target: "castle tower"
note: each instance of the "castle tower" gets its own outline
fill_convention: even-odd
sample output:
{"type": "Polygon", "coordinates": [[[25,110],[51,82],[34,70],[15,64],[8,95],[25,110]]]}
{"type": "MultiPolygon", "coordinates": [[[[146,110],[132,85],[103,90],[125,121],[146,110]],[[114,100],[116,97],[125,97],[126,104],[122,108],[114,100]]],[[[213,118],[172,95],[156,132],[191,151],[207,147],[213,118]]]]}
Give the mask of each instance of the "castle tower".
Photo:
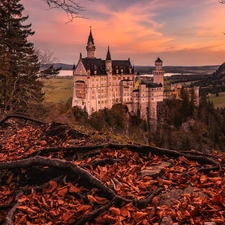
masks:
{"type": "Polygon", "coordinates": [[[87,54],[87,58],[95,58],[95,52],[96,48],[94,44],[94,40],[92,35],[92,31],[90,27],[90,33],[88,38],[87,47],[86,45],[87,54]]]}
{"type": "Polygon", "coordinates": [[[106,56],[105,65],[107,74],[112,73],[112,63],[110,51],[108,46],[107,56],[106,54],[106,56]]]}
{"type": "Polygon", "coordinates": [[[159,58],[157,58],[157,60],[155,62],[155,68],[156,66],[155,70],[152,71],[153,75],[153,83],[162,84],[160,85],[164,86],[164,76],[165,72],[166,71],[162,70],[163,61],[159,58]]]}

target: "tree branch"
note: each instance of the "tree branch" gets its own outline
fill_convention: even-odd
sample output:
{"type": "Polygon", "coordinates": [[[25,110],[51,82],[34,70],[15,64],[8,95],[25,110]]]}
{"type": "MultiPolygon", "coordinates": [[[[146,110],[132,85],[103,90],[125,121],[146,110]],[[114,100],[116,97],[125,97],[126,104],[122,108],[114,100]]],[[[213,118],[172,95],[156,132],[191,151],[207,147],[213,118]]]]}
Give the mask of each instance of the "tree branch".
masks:
{"type": "MultiPolygon", "coordinates": [[[[86,8],[82,6],[78,3],[77,3],[73,0],[44,0],[44,2],[48,4],[49,9],[62,9],[65,13],[66,11],[67,17],[68,15],[69,22],[72,22],[74,18],[85,18],[82,16],[78,14],[81,12],[86,11],[86,8]]],[[[92,2],[95,0],[87,0],[92,2]]]]}

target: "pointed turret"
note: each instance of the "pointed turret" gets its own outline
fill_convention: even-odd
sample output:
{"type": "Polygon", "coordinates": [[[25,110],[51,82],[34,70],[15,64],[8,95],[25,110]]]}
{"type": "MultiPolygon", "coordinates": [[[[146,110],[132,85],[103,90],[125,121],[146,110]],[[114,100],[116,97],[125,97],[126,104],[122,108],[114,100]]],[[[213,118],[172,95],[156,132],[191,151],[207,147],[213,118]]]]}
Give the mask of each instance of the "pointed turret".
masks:
{"type": "Polygon", "coordinates": [[[91,28],[90,26],[90,33],[88,39],[87,45],[90,43],[94,44],[94,41],[91,28]]]}
{"type": "Polygon", "coordinates": [[[112,73],[112,61],[110,52],[109,47],[108,45],[108,49],[105,62],[106,72],[108,73],[112,73]]]}
{"type": "Polygon", "coordinates": [[[108,52],[107,50],[106,60],[111,60],[111,56],[109,48],[109,45],[108,47],[108,52]]]}
{"type": "Polygon", "coordinates": [[[91,28],[90,26],[90,33],[88,38],[87,47],[86,45],[87,54],[87,58],[95,58],[95,50],[96,48],[94,44],[94,41],[91,28]]]}

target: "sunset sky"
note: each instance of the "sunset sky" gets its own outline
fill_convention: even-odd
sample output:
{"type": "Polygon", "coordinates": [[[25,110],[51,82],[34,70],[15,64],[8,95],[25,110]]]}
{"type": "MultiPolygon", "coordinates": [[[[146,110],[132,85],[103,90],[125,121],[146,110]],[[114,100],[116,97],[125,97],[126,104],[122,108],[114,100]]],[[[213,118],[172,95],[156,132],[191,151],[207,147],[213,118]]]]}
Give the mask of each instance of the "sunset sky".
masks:
{"type": "Polygon", "coordinates": [[[91,26],[96,48],[96,57],[105,59],[108,47],[109,45],[112,59],[125,59],[130,58],[132,64],[137,65],[147,65],[152,66],[157,57],[161,58],[165,65],[170,65],[174,66],[179,65],[219,65],[225,61],[225,5],[219,3],[218,0],[116,0],[98,0],[92,1],[84,0],[80,1],[81,5],[86,7],[86,10],[80,14],[88,19],[77,18],[72,22],[68,23],[67,15],[63,11],[58,9],[50,10],[43,0],[20,0],[25,8],[24,14],[29,16],[28,22],[32,22],[32,29],[37,33],[30,39],[38,49],[53,52],[55,57],[61,62],[71,64],[78,62],[80,51],[85,58],[86,56],[86,45],[91,26]]]}

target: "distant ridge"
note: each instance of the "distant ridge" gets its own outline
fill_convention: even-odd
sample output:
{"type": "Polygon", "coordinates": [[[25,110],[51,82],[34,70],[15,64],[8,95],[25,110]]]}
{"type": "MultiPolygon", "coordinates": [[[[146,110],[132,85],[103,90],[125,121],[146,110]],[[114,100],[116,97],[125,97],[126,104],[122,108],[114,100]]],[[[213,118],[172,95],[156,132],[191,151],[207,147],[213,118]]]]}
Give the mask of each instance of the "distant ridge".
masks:
{"type": "MultiPolygon", "coordinates": [[[[163,68],[166,72],[171,73],[184,73],[192,71],[193,72],[198,74],[199,73],[206,73],[207,70],[207,74],[215,72],[219,67],[221,65],[206,65],[204,66],[164,66],[163,68]]],[[[153,66],[134,66],[135,72],[139,72],[143,73],[147,72],[151,72],[154,68],[153,66]]],[[[74,65],[62,63],[54,63],[53,65],[56,69],[61,67],[62,69],[60,70],[73,70],[73,67],[74,65]]]]}
{"type": "Polygon", "coordinates": [[[56,69],[61,67],[62,69],[60,70],[72,70],[74,65],[67,64],[63,63],[55,63],[54,62],[53,67],[56,69]]]}

